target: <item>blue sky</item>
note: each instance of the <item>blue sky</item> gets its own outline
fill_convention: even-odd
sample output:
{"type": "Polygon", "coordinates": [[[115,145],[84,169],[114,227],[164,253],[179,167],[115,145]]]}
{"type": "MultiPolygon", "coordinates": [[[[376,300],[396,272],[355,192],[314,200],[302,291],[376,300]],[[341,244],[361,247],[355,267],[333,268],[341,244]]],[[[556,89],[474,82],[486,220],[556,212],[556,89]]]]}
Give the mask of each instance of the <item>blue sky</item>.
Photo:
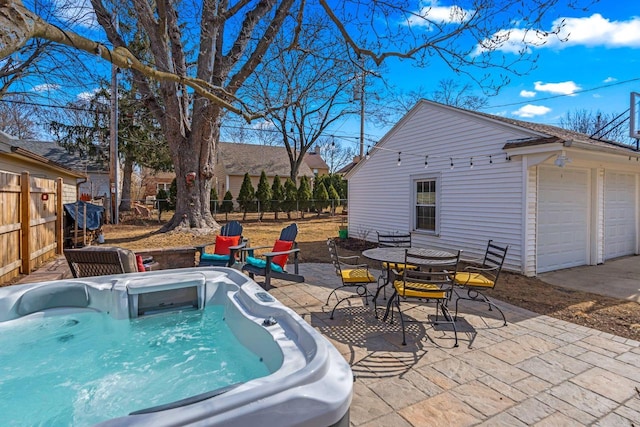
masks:
{"type": "MultiPolygon", "coordinates": [[[[489,98],[489,106],[483,112],[530,121],[558,125],[560,117],[576,110],[600,111],[606,113],[621,113],[629,109],[629,98],[632,91],[640,92],[640,0],[601,0],[586,11],[578,11],[570,9],[556,11],[565,21],[564,34],[569,40],[561,43],[557,38],[549,40],[545,45],[533,49],[539,57],[536,68],[525,76],[511,76],[511,82],[495,96],[489,98]]],[[[400,85],[406,90],[422,85],[426,90],[434,89],[438,80],[457,77],[442,64],[433,63],[429,68],[417,69],[407,64],[393,66],[390,81],[400,85]]],[[[381,130],[367,129],[367,133],[379,134],[381,130]]],[[[446,6],[447,0],[438,1],[438,6],[446,6]]],[[[510,55],[509,46],[505,46],[504,53],[510,55]]],[[[549,30],[553,27],[550,21],[545,29],[549,30]]]]}
{"type": "MultiPolygon", "coordinates": [[[[533,48],[533,53],[539,55],[536,68],[525,76],[510,76],[511,82],[496,95],[489,98],[489,105],[483,112],[536,122],[558,125],[561,117],[576,110],[599,111],[610,114],[621,114],[629,108],[629,96],[632,91],[640,92],[640,0],[600,0],[584,12],[568,8],[555,10],[555,15],[565,20],[564,35],[568,40],[560,43],[557,38],[550,39],[546,44],[533,48]]],[[[391,84],[406,92],[420,88],[429,93],[436,89],[438,82],[443,79],[461,79],[441,62],[433,61],[427,68],[416,68],[409,62],[390,61],[386,77],[391,84]]],[[[440,17],[448,15],[450,0],[423,0],[422,4],[440,17]]],[[[335,133],[359,135],[359,117],[353,117],[346,120],[335,129],[335,133]]],[[[365,130],[369,139],[378,139],[387,131],[388,127],[377,128],[368,120],[365,130]]],[[[69,15],[84,14],[85,8],[60,8],[63,20],[69,15]]],[[[32,87],[36,91],[55,91],[60,88],[45,85],[32,87]]],[[[502,51],[507,57],[520,46],[506,45],[502,51]]],[[[85,14],[85,28],[94,24],[92,14],[85,14]]],[[[108,77],[108,64],[95,64],[103,68],[108,77]]],[[[514,27],[500,29],[518,32],[516,21],[514,27]]],[[[545,29],[551,30],[554,23],[550,19],[545,29]]],[[[72,0],[80,4],[87,4],[85,0],[72,0]]],[[[475,94],[482,94],[479,88],[475,94]]]]}

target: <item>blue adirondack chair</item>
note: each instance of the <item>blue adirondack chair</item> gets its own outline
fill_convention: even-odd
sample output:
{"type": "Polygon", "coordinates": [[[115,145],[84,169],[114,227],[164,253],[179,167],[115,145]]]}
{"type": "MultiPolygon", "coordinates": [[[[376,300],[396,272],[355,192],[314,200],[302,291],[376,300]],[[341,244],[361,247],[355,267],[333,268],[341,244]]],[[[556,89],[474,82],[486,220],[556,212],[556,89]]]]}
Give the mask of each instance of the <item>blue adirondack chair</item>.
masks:
{"type": "Polygon", "coordinates": [[[231,267],[236,261],[235,254],[247,244],[246,240],[242,236],[243,227],[239,222],[234,220],[227,223],[221,228],[219,236],[216,237],[216,242],[196,246],[197,250],[200,255],[200,259],[199,266],[226,266],[231,267]],[[207,253],[206,248],[215,244],[214,253],[207,253]],[[237,238],[238,244],[231,244],[227,238],[237,238]]]}
{"type": "Polygon", "coordinates": [[[244,271],[253,279],[255,275],[264,276],[264,289],[268,291],[271,287],[271,278],[279,279],[296,282],[304,282],[304,277],[299,274],[298,261],[298,256],[299,250],[295,241],[298,231],[297,225],[295,223],[286,227],[282,230],[279,238],[273,246],[264,246],[249,248],[244,248],[240,250],[247,253],[245,264],[240,268],[244,271]],[[285,270],[285,266],[288,259],[293,254],[294,273],[290,273],[285,270]],[[256,256],[255,251],[259,249],[265,249],[270,247],[272,252],[263,253],[261,257],[256,256]]]}

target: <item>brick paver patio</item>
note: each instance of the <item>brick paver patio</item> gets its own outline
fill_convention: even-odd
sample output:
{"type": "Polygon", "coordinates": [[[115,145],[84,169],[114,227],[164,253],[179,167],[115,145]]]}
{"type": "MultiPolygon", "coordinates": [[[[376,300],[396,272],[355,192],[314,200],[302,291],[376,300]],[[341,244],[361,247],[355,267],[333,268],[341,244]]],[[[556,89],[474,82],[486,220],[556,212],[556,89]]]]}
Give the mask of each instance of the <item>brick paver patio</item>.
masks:
{"type": "MultiPolygon", "coordinates": [[[[307,283],[299,284],[276,281],[271,294],[293,309],[331,341],[350,364],[356,377],[350,422],[355,426],[466,426],[470,425],[505,426],[570,426],[577,425],[620,426],[640,425],[640,343],[501,303],[509,324],[503,327],[499,318],[480,304],[466,304],[458,322],[460,346],[454,349],[452,330],[436,330],[427,322],[410,323],[407,328],[407,345],[403,347],[399,320],[392,324],[375,319],[373,305],[364,306],[361,298],[351,298],[340,305],[333,320],[329,319],[330,307],[324,306],[327,296],[340,282],[329,264],[305,264],[300,267],[307,283]]],[[[407,316],[423,321],[436,310],[433,306],[420,305],[407,311],[407,316]]]]}

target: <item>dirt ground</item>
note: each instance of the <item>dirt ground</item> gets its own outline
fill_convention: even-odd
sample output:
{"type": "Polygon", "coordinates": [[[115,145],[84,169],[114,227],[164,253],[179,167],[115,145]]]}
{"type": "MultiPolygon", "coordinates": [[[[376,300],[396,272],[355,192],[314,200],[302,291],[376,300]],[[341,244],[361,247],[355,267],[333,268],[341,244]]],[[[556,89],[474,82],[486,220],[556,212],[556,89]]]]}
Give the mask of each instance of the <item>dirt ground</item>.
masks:
{"type": "MultiPolygon", "coordinates": [[[[624,337],[640,340],[640,304],[636,303],[558,287],[546,283],[536,278],[529,278],[518,274],[503,272],[496,288],[488,293],[495,298],[532,311],[624,337]]],[[[242,219],[239,214],[228,218],[240,220],[244,228],[243,235],[250,239],[250,246],[272,245],[282,228],[294,221],[299,225],[298,242],[301,262],[330,262],[326,242],[327,237],[337,237],[339,227],[343,221],[340,216],[335,217],[308,215],[303,219],[299,218],[288,220],[284,214],[278,222],[271,216],[260,222],[255,218],[242,219]]],[[[185,233],[157,233],[162,222],[154,220],[133,220],[124,220],[118,225],[108,225],[104,227],[105,244],[134,249],[191,246],[215,241],[215,234],[197,236],[185,233]]],[[[362,250],[372,246],[359,239],[340,240],[340,255],[359,255],[362,250]]],[[[221,225],[225,222],[224,215],[217,218],[221,225]]]]}

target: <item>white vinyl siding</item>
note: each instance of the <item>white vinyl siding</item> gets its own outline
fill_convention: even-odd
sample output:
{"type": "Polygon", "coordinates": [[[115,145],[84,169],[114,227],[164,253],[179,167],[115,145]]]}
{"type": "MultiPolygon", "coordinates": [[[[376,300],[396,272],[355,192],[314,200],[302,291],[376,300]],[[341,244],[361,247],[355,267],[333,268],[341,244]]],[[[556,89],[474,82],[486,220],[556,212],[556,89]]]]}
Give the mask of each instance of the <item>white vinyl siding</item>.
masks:
{"type": "Polygon", "coordinates": [[[523,207],[522,198],[522,164],[520,159],[508,160],[502,148],[506,141],[521,138],[528,135],[454,110],[447,110],[423,104],[411,112],[382,139],[379,149],[372,149],[370,158],[359,165],[349,177],[349,236],[375,241],[376,231],[412,231],[412,242],[415,246],[454,250],[463,249],[463,258],[483,255],[488,239],[510,246],[505,267],[518,271],[522,271],[521,252],[523,207]],[[437,233],[414,230],[414,207],[415,178],[439,175],[437,208],[438,222],[437,233]],[[402,164],[397,166],[398,152],[402,152],[402,164]],[[429,156],[428,168],[424,169],[425,155],[429,156]],[[473,169],[469,166],[473,156],[473,169]],[[451,169],[451,157],[455,165],[451,169]]]}
{"type": "Polygon", "coordinates": [[[634,254],[636,250],[636,238],[637,234],[636,219],[636,175],[608,172],[605,175],[605,202],[604,206],[605,234],[604,246],[605,250],[605,260],[617,257],[634,254]]]}
{"type": "Polygon", "coordinates": [[[589,184],[589,171],[582,169],[573,169],[554,167],[542,167],[539,171],[538,208],[537,269],[538,273],[587,264],[589,251],[589,201],[590,197],[589,184]]]}

